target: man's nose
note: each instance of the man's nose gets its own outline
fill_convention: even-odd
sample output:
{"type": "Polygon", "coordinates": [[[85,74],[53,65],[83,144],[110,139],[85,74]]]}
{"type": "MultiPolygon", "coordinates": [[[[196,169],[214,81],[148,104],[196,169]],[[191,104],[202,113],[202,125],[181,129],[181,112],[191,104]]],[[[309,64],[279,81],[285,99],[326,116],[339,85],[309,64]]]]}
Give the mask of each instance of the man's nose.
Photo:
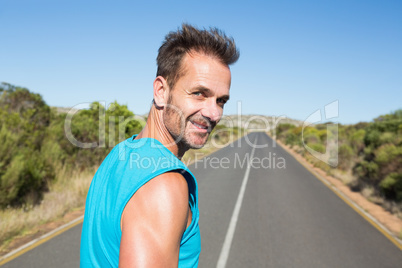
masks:
{"type": "Polygon", "coordinates": [[[206,104],[203,108],[201,112],[203,116],[209,119],[210,121],[215,122],[219,122],[220,118],[221,120],[222,112],[223,112],[221,107],[215,102],[217,101],[211,98],[206,104]]]}

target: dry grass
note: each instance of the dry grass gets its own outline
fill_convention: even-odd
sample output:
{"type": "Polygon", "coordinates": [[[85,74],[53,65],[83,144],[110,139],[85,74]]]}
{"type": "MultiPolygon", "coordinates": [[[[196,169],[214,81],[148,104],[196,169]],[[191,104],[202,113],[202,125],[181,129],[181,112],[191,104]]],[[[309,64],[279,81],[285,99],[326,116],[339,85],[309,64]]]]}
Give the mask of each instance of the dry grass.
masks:
{"type": "Polygon", "coordinates": [[[58,180],[49,186],[50,191],[46,193],[40,205],[34,206],[31,205],[16,209],[17,208],[10,208],[0,211],[0,242],[0,250],[8,244],[12,238],[26,234],[39,225],[55,220],[62,217],[68,212],[74,209],[84,206],[86,195],[95,170],[68,175],[63,171],[59,172],[58,180]]]}
{"type": "MultiPolygon", "coordinates": [[[[384,200],[383,205],[384,208],[391,213],[395,215],[399,218],[402,219],[402,204],[391,201],[384,200]]],[[[402,235],[402,231],[401,229],[401,233],[402,235]]]]}
{"type": "Polygon", "coordinates": [[[358,184],[358,179],[357,177],[353,175],[351,170],[344,171],[339,169],[331,169],[331,175],[338,179],[340,179],[344,184],[349,186],[352,187],[358,184]]]}

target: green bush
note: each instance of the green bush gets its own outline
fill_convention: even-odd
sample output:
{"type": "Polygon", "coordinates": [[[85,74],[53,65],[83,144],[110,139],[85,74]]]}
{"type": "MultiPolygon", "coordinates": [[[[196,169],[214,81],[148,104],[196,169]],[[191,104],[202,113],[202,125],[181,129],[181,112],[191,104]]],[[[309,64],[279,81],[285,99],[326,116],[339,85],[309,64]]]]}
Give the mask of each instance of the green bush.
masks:
{"type": "Polygon", "coordinates": [[[307,144],[315,144],[321,142],[321,140],[319,136],[318,137],[317,133],[309,133],[305,134],[303,138],[304,138],[304,142],[307,144]]]}
{"type": "Polygon", "coordinates": [[[339,147],[338,152],[338,168],[345,171],[349,169],[352,165],[352,161],[354,154],[353,150],[350,146],[346,144],[343,144],[339,147]]]}
{"type": "Polygon", "coordinates": [[[82,143],[96,142],[96,148],[82,148],[73,144],[67,139],[65,126],[67,114],[61,114],[47,105],[39,94],[32,93],[26,88],[17,87],[4,83],[0,87],[0,208],[22,205],[28,203],[34,204],[40,201],[50,182],[56,178],[57,170],[63,169],[68,171],[83,170],[99,165],[114,145],[134,134],[139,133],[142,127],[132,112],[128,110],[127,106],[114,103],[107,110],[98,102],[92,103],[90,109],[77,111],[72,118],[70,126],[72,137],[82,143]],[[105,131],[99,131],[102,123],[105,127],[105,131]],[[109,133],[116,133],[110,137],[109,133]]]}
{"type": "Polygon", "coordinates": [[[282,133],[292,129],[296,127],[292,124],[284,123],[286,124],[280,124],[277,126],[276,131],[277,135],[281,134],[282,133]]]}
{"type": "Polygon", "coordinates": [[[402,201],[402,173],[391,173],[383,180],[379,184],[383,192],[388,199],[392,199],[398,201],[402,201]]]}
{"type": "Polygon", "coordinates": [[[375,155],[375,162],[382,165],[386,164],[395,160],[398,160],[397,158],[401,158],[399,160],[402,160],[402,146],[398,146],[398,147],[393,144],[385,144],[377,149],[374,153],[375,155]]]}
{"type": "Polygon", "coordinates": [[[293,133],[288,133],[290,134],[286,135],[285,140],[285,144],[290,145],[295,145],[299,143],[299,137],[293,133]]]}
{"type": "Polygon", "coordinates": [[[39,152],[33,152],[28,150],[15,156],[14,156],[11,162],[1,178],[0,199],[0,207],[5,207],[9,205],[21,205],[27,203],[37,204],[42,197],[43,193],[47,188],[47,183],[55,177],[54,172],[51,166],[43,160],[39,152]]]}
{"type": "Polygon", "coordinates": [[[377,130],[376,129],[366,132],[366,137],[365,135],[364,141],[366,146],[378,147],[380,144],[380,140],[381,132],[377,130]]]}
{"type": "Polygon", "coordinates": [[[307,144],[310,148],[317,152],[321,153],[325,153],[326,149],[324,145],[316,143],[312,143],[314,144],[307,144]]]}
{"type": "Polygon", "coordinates": [[[353,149],[356,154],[357,154],[361,153],[364,149],[365,145],[364,142],[364,138],[366,134],[366,131],[363,129],[358,129],[358,130],[353,132],[350,136],[350,142],[353,149]]]}
{"type": "Polygon", "coordinates": [[[379,140],[380,140],[380,144],[393,143],[396,141],[396,137],[398,137],[393,133],[389,132],[385,132],[381,134],[379,140]]]}
{"type": "MultiPolygon", "coordinates": [[[[355,169],[357,170],[357,174],[358,174],[361,180],[368,182],[373,182],[378,181],[379,167],[377,163],[370,161],[366,161],[364,160],[362,161],[356,165],[355,169]]],[[[372,184],[374,183],[369,183],[372,184]]]]}

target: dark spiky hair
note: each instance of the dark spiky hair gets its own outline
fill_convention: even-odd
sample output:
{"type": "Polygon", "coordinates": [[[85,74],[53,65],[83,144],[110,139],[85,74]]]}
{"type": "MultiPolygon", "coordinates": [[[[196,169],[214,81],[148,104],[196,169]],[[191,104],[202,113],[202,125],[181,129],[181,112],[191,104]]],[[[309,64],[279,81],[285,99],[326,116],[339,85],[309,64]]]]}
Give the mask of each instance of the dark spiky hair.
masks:
{"type": "Polygon", "coordinates": [[[173,89],[175,83],[183,73],[181,67],[181,63],[186,53],[194,52],[203,53],[207,55],[215,57],[223,63],[223,64],[228,65],[235,63],[238,59],[240,54],[232,37],[227,37],[224,32],[216,28],[204,29],[200,30],[188,24],[182,24],[182,28],[167,34],[163,43],[159,49],[157,59],[157,76],[161,76],[166,79],[171,89],[173,89]]]}

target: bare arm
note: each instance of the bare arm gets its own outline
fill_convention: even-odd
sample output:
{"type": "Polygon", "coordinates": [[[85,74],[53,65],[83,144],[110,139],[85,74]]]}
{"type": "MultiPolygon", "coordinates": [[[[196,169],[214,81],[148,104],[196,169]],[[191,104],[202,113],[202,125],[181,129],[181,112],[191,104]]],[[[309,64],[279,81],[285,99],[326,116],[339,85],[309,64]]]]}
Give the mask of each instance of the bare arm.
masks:
{"type": "Polygon", "coordinates": [[[123,212],[121,222],[122,234],[120,248],[119,267],[178,267],[178,261],[181,237],[186,229],[189,210],[188,191],[188,186],[186,180],[181,174],[174,172],[169,172],[156,177],[144,185],[135,193],[126,206],[123,212]]]}

